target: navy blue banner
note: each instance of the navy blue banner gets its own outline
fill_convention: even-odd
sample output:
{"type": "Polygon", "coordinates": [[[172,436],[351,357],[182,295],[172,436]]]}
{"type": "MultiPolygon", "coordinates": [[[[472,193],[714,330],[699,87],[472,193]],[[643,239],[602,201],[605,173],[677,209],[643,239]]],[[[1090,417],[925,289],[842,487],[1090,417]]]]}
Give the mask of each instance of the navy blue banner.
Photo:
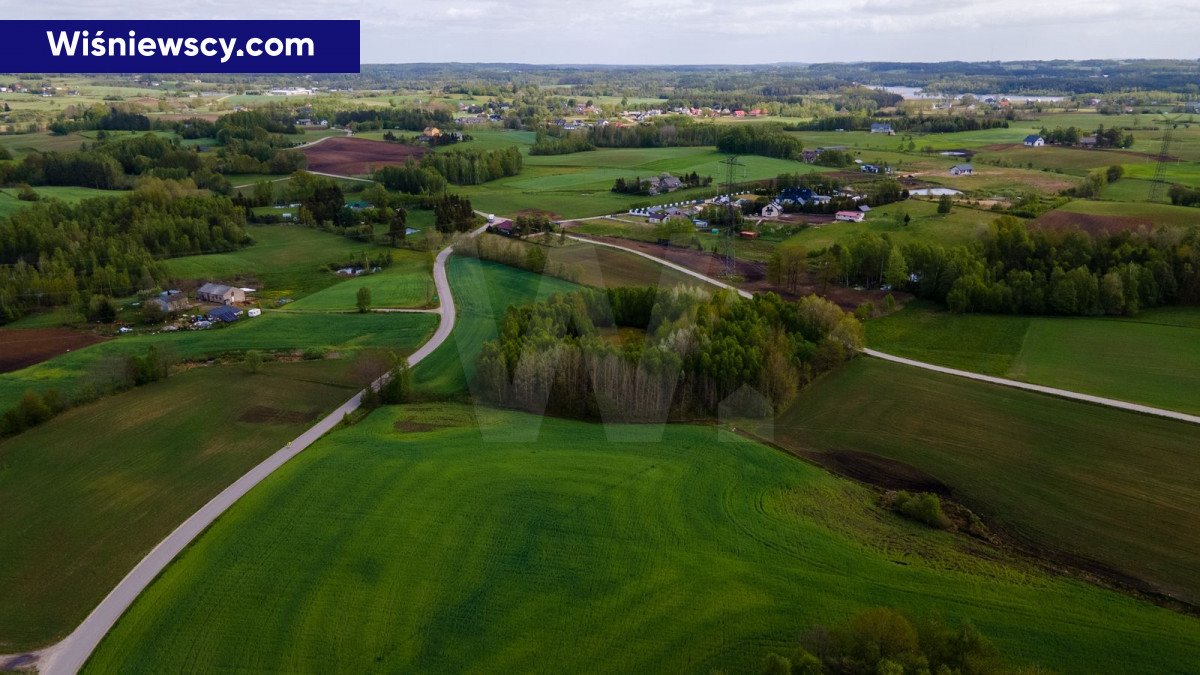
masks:
{"type": "Polygon", "coordinates": [[[0,20],[0,72],[94,73],[358,73],[360,68],[360,37],[358,20],[207,20],[185,21],[151,20],[0,20]]]}

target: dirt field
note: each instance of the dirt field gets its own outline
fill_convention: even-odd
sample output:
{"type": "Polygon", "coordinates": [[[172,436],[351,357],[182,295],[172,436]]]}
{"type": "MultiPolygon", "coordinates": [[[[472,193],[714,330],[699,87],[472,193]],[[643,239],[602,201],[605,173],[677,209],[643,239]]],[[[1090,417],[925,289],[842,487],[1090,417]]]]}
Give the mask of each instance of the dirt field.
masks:
{"type": "Polygon", "coordinates": [[[0,329],[0,373],[15,371],[46,360],[66,352],[103,341],[101,336],[60,328],[30,329],[0,329]]]}
{"type": "Polygon", "coordinates": [[[385,166],[402,165],[411,159],[418,159],[425,154],[426,148],[387,142],[353,138],[332,137],[320,143],[300,150],[308,157],[308,169],[317,172],[344,175],[367,175],[377,168],[385,166]]]}
{"type": "Polygon", "coordinates": [[[1151,229],[1155,226],[1151,219],[1128,216],[1110,216],[1086,214],[1055,210],[1047,213],[1033,221],[1034,225],[1045,229],[1060,230],[1080,229],[1094,235],[1100,234],[1104,232],[1114,232],[1146,228],[1151,229]]]}

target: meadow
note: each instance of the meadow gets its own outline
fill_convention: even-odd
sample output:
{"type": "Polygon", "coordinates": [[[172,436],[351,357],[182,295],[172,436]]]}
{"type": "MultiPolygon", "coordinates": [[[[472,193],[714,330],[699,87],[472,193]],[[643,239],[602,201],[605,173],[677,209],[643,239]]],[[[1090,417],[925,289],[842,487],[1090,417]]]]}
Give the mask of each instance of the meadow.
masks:
{"type": "MultiPolygon", "coordinates": [[[[540,247],[547,255],[547,273],[574,281],[580,284],[597,288],[609,288],[639,286],[672,287],[678,286],[703,287],[707,285],[695,278],[631,253],[589,243],[568,239],[562,240],[556,235],[545,235],[540,241],[547,242],[540,247]]],[[[498,235],[484,234],[485,237],[519,246],[526,251],[539,244],[519,240],[501,239],[498,235]]]]}
{"type": "MultiPolygon", "coordinates": [[[[33,189],[41,199],[53,198],[72,203],[95,197],[101,197],[124,196],[127,192],[68,186],[41,186],[33,189]]],[[[2,188],[0,192],[0,219],[35,203],[18,199],[18,190],[14,188],[2,188]]]]}
{"type": "Polygon", "coordinates": [[[450,338],[413,369],[413,383],[418,396],[433,398],[460,397],[465,394],[483,344],[497,336],[499,324],[508,307],[542,300],[554,294],[577,290],[581,286],[553,277],[539,275],[497,263],[459,255],[450,258],[447,269],[456,308],[456,324],[450,338]]]}
{"type": "Polygon", "coordinates": [[[852,462],[859,452],[900,462],[948,486],[954,499],[967,505],[990,525],[1053,559],[1062,558],[1103,575],[1138,579],[1150,588],[1193,604],[1200,602],[1200,583],[1195,573],[1195,561],[1200,554],[1200,496],[1194,488],[1200,478],[1196,426],[967,380],[863,357],[822,378],[803,391],[792,406],[766,430],[777,444],[796,452],[838,453],[852,462]]]}
{"type": "Polygon", "coordinates": [[[371,308],[417,308],[437,306],[437,299],[432,277],[432,255],[408,250],[396,250],[396,261],[393,265],[378,272],[339,281],[324,289],[287,305],[283,311],[324,311],[345,312],[356,311],[357,293],[361,287],[371,289],[371,308]]]}
{"type": "Polygon", "coordinates": [[[788,652],[796,634],[817,623],[836,623],[867,607],[892,605],[916,616],[973,622],[1015,666],[1035,664],[1061,672],[1181,672],[1200,659],[1200,623],[1187,617],[1065,577],[1048,575],[997,550],[979,558],[983,544],[905,521],[878,508],[874,492],[769,448],[710,427],[671,425],[646,442],[612,443],[610,433],[646,435],[646,428],[612,427],[463,406],[384,407],[354,426],[332,433],[277,472],[226,513],[163,573],[120,620],[84,669],[90,673],[204,670],[518,672],[550,668],[572,672],[749,672],[758,669],[766,652],[788,652]]]}
{"type": "MultiPolygon", "coordinates": [[[[258,297],[269,300],[285,297],[297,299],[342,282],[326,266],[330,263],[348,263],[354,259],[361,259],[364,253],[377,254],[385,249],[377,245],[295,225],[249,225],[247,231],[255,241],[254,245],[235,251],[174,258],[165,262],[173,278],[206,281],[223,281],[227,283],[235,279],[255,280],[261,285],[258,297]]],[[[427,277],[431,266],[422,253],[395,249],[396,269],[412,267],[423,270],[427,277]]]]}
{"type": "MultiPolygon", "coordinates": [[[[622,195],[610,191],[616,178],[652,177],[667,171],[676,175],[693,172],[714,178],[714,186],[725,180],[726,166],[720,162],[728,156],[708,147],[677,147],[644,149],[606,148],[566,155],[526,156],[521,174],[480,185],[463,187],[461,191],[470,197],[474,206],[483,211],[509,215],[530,209],[550,212],[556,218],[578,218],[626,211],[634,206],[692,199],[712,193],[710,189],[681,190],[671,194],[654,197],[622,195]]],[[[773,178],[782,173],[806,173],[824,170],[820,167],[793,161],[749,155],[740,157],[742,164],[736,175],[737,181],[773,178]]],[[[526,152],[531,139],[527,132],[475,132],[481,140],[467,142],[489,148],[502,147],[509,135],[526,152]]]]}
{"type": "Polygon", "coordinates": [[[1200,308],[1186,307],[1149,309],[1133,317],[1032,317],[997,315],[953,315],[923,303],[913,303],[899,312],[866,322],[868,345],[881,351],[951,367],[1196,414],[1200,411],[1200,308]]]}
{"type": "Polygon", "coordinates": [[[200,506],[252,466],[302,432],[313,421],[352,396],[349,360],[266,364],[260,374],[246,374],[239,365],[200,368],[72,410],[24,434],[0,442],[0,608],[0,653],[43,646],[68,634],[150,548],[200,506]]]}
{"type": "Polygon", "coordinates": [[[393,350],[402,355],[410,354],[431,335],[437,324],[437,317],[430,314],[336,314],[268,311],[260,317],[243,320],[228,326],[199,331],[184,330],[172,333],[129,335],[74,351],[17,371],[0,374],[0,411],[10,408],[27,388],[42,391],[54,388],[64,395],[70,395],[90,386],[101,388],[112,367],[126,355],[143,355],[152,344],[167,355],[184,360],[196,360],[228,355],[235,356],[252,349],[270,352],[345,352],[366,349],[393,350]]]}

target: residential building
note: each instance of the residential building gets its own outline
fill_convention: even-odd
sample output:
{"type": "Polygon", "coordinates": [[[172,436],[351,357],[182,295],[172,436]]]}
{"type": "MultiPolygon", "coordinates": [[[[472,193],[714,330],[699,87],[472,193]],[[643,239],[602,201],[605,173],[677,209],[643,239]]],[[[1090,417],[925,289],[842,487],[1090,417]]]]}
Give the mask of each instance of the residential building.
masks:
{"type": "Polygon", "coordinates": [[[164,291],[157,296],[148,300],[147,303],[156,306],[165,313],[170,313],[182,311],[188,309],[191,305],[186,295],[181,291],[176,289],[172,289],[167,291],[164,291]]]}
{"type": "Polygon", "coordinates": [[[763,207],[760,215],[764,218],[776,218],[783,214],[782,208],[777,202],[772,202],[763,207]]]}
{"type": "Polygon", "coordinates": [[[245,293],[242,289],[221,284],[211,283],[206,283],[198,289],[197,296],[201,301],[218,303],[228,305],[245,302],[246,298],[245,293]]]}
{"type": "Polygon", "coordinates": [[[895,135],[895,132],[891,124],[887,123],[872,123],[870,129],[870,133],[875,134],[895,135]]]}
{"type": "Polygon", "coordinates": [[[973,175],[973,166],[970,164],[959,164],[951,168],[949,172],[952,175],[973,175]]]}
{"type": "Polygon", "coordinates": [[[1030,135],[1025,138],[1023,142],[1024,145],[1030,147],[1039,147],[1044,146],[1045,142],[1044,138],[1036,134],[1034,135],[1030,135]]]}

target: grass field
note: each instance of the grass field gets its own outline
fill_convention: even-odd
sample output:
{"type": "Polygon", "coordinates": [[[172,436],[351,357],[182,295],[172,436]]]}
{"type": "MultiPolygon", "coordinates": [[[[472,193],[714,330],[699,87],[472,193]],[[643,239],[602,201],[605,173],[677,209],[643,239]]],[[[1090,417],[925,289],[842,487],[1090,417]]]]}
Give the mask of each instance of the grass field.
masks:
{"type": "MultiPolygon", "coordinates": [[[[33,189],[43,198],[52,198],[71,203],[94,197],[103,197],[124,196],[127,192],[78,187],[48,186],[42,186],[33,189]]],[[[0,219],[34,203],[17,199],[18,190],[14,188],[2,188],[0,192],[0,219]]]]}
{"type": "Polygon", "coordinates": [[[550,668],[569,672],[752,672],[767,652],[788,650],[797,633],[814,624],[839,623],[866,606],[896,606],[915,615],[972,621],[1015,664],[1037,663],[1060,672],[1181,672],[1200,659],[1200,621],[1062,577],[1050,577],[997,552],[987,559],[968,554],[982,545],[915,525],[879,510],[872,492],[756,443],[720,434],[712,427],[668,426],[659,442],[611,443],[604,426],[476,408],[439,405],[381,409],[354,427],[334,433],[281,469],[224,515],[137,600],[89,661],[87,672],[167,672],[191,669],[311,672],[523,672],[550,668]],[[507,429],[541,427],[537,440],[512,440],[507,429]]]}
{"type": "Polygon", "coordinates": [[[817,381],[774,423],[774,441],[794,450],[869,453],[908,464],[950,486],[956,499],[962,501],[992,524],[1044,550],[1075,557],[1137,579],[1188,602],[1200,602],[1200,578],[1195,573],[1195,562],[1200,556],[1200,494],[1194,489],[1200,478],[1200,454],[1195,426],[971,381],[871,359],[861,359],[817,381]]]}
{"type": "Polygon", "coordinates": [[[396,262],[390,267],[376,273],[339,281],[324,289],[286,306],[286,311],[356,311],[357,291],[364,287],[371,289],[372,308],[407,308],[436,306],[437,300],[432,277],[432,255],[406,250],[396,250],[396,262]]]}
{"type": "Polygon", "coordinates": [[[354,393],[347,380],[348,362],[268,363],[260,375],[248,375],[238,366],[199,368],[71,411],[17,437],[0,442],[0,586],[0,653],[39,647],[65,636],[151,547],[201,505],[255,464],[354,393]],[[250,410],[292,413],[272,420],[242,418],[250,410]]]}
{"type": "Polygon", "coordinates": [[[1155,225],[1177,225],[1188,226],[1200,224],[1200,209],[1192,207],[1175,206],[1167,204],[1108,201],[1073,200],[1059,208],[1064,211],[1093,215],[1133,217],[1150,221],[1155,225]]]}
{"type": "Polygon", "coordinates": [[[868,344],[882,351],[952,367],[1192,413],[1200,412],[1200,308],[1190,307],[1153,309],[1128,318],[1032,317],[994,315],[954,315],[918,302],[892,315],[867,322],[868,344]]]}
{"type": "MultiPolygon", "coordinates": [[[[256,243],[239,251],[174,258],[165,262],[174,278],[229,282],[236,278],[259,281],[260,297],[269,300],[284,297],[296,299],[340,283],[340,279],[326,268],[327,263],[347,263],[367,252],[375,254],[386,249],[375,245],[296,225],[252,225],[247,228],[256,243]]],[[[428,275],[430,266],[423,254],[402,250],[394,250],[397,270],[417,265],[428,275]]]]}
{"type": "Polygon", "coordinates": [[[457,311],[455,328],[450,338],[416,367],[413,372],[414,386],[420,395],[434,397],[458,396],[465,393],[483,343],[497,336],[499,323],[508,307],[544,299],[555,293],[568,292],[578,289],[578,285],[549,276],[542,276],[496,263],[458,255],[450,259],[447,271],[457,311]]]}
{"type": "MultiPolygon", "coordinates": [[[[622,195],[610,191],[616,178],[652,177],[664,172],[679,174],[695,171],[702,176],[712,176],[718,183],[726,173],[721,161],[728,156],[706,147],[680,148],[628,149],[607,148],[567,155],[526,157],[523,170],[519,175],[463,188],[475,207],[488,212],[509,215],[528,209],[538,209],[550,212],[561,218],[574,218],[626,211],[634,205],[686,200],[706,192],[702,190],[683,190],[653,198],[622,195]]],[[[749,155],[740,158],[743,164],[738,180],[772,178],[781,173],[806,173],[823,169],[799,162],[749,155]]],[[[491,139],[490,145],[501,145],[498,141],[491,139]]]]}
{"type": "Polygon", "coordinates": [[[181,331],[173,333],[130,335],[74,351],[24,369],[0,375],[0,410],[9,409],[26,389],[42,390],[57,388],[63,395],[69,395],[73,389],[86,386],[107,373],[110,357],[129,354],[143,354],[151,344],[177,358],[191,360],[241,352],[252,349],[267,351],[319,350],[350,351],[366,348],[388,349],[407,355],[427,339],[436,327],[437,317],[430,314],[333,314],[267,311],[260,318],[246,319],[226,327],[201,331],[181,331]]]}

